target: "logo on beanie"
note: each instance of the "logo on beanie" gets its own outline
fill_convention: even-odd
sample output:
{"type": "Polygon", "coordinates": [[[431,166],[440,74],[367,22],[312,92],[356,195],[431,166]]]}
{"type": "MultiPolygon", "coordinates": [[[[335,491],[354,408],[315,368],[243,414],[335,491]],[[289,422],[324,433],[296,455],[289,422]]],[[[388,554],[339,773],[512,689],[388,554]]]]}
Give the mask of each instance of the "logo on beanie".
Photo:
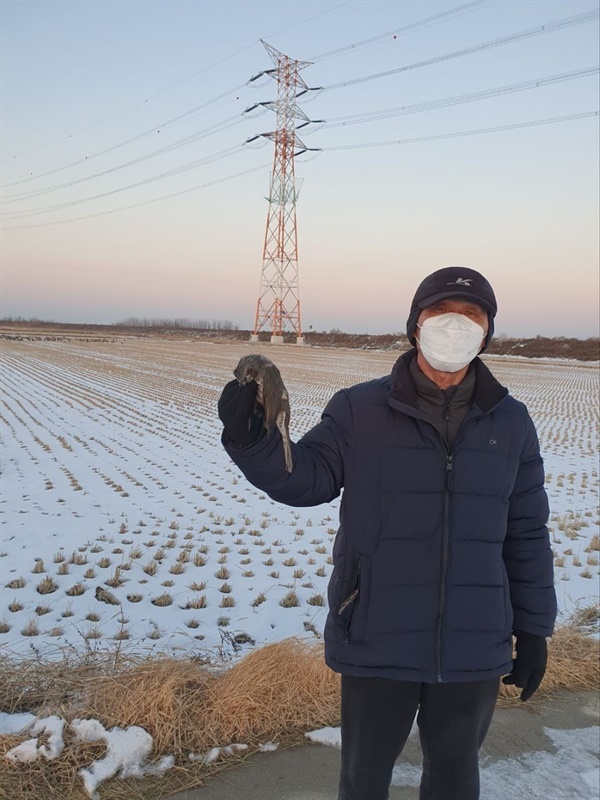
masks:
{"type": "Polygon", "coordinates": [[[458,277],[455,282],[449,282],[445,285],[460,285],[470,287],[473,279],[466,279],[458,277]]]}

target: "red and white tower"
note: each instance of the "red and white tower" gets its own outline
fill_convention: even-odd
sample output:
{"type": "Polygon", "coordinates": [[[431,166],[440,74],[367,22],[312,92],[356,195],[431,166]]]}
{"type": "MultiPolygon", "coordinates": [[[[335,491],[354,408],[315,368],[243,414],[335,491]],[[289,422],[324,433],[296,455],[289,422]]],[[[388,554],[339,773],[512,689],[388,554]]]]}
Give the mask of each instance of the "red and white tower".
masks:
{"type": "Polygon", "coordinates": [[[277,80],[277,101],[258,103],[248,108],[248,112],[260,106],[276,111],[277,119],[277,130],[252,136],[247,142],[263,137],[274,141],[275,148],[268,200],[269,204],[263,252],[263,262],[254,328],[250,341],[258,341],[259,331],[271,330],[271,343],[282,343],[284,330],[295,333],[297,344],[303,344],[299,290],[296,206],[298,194],[295,173],[295,157],[311,148],[307,148],[298,137],[297,131],[311,121],[297,106],[297,98],[310,90],[298,72],[312,63],[294,60],[262,41],[276,68],[259,73],[250,80],[253,81],[265,74],[277,80]]]}

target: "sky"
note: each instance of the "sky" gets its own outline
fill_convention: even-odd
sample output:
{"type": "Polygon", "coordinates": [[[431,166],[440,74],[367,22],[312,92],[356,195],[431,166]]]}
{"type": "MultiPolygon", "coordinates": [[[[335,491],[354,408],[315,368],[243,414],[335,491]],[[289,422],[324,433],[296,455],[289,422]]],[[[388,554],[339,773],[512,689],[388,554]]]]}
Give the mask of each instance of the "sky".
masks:
{"type": "Polygon", "coordinates": [[[552,30],[552,22],[599,9],[596,0],[484,0],[451,14],[470,0],[236,2],[188,0],[86,0],[75,2],[4,0],[0,3],[2,88],[2,186],[1,315],[75,322],[116,322],[129,317],[228,319],[245,329],[253,326],[259,287],[273,145],[266,138],[242,147],[248,137],[275,129],[274,112],[244,113],[254,103],[276,99],[276,82],[267,77],[248,85],[248,79],[273,65],[260,39],[295,59],[313,62],[300,73],[310,87],[325,87],[297,101],[314,123],[301,130],[303,143],[318,150],[297,157],[299,269],[303,329],[380,333],[403,331],[414,290],[423,277],[438,268],[458,263],[479,270],[492,282],[499,302],[496,331],[514,336],[599,336],[598,204],[598,72],[544,85],[541,79],[598,67],[598,18],[552,30]],[[348,86],[327,87],[424,61],[544,25],[551,28],[545,33],[348,86]],[[542,85],[417,112],[414,105],[529,82],[542,85]],[[405,112],[374,120],[337,118],[403,107],[405,112]],[[500,127],[509,129],[455,137],[447,134],[500,127]]]}

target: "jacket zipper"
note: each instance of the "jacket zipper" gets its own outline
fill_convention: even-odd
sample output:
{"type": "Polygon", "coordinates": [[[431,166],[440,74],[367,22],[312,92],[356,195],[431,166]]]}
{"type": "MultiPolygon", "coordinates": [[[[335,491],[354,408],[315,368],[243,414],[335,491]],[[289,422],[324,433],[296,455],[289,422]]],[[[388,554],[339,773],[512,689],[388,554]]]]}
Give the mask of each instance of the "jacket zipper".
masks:
{"type": "MultiPolygon", "coordinates": [[[[446,454],[446,461],[442,542],[442,555],[440,579],[440,592],[438,604],[438,615],[436,627],[436,660],[437,682],[443,682],[441,671],[441,647],[442,629],[445,604],[445,587],[448,563],[448,518],[449,496],[449,476],[452,470],[453,456],[450,451],[446,440],[440,434],[440,438],[445,448],[446,454]]],[[[468,415],[458,430],[453,443],[454,450],[464,436],[465,430],[479,417],[492,413],[500,405],[506,394],[490,408],[475,415],[468,415]]],[[[392,399],[389,404],[398,411],[432,424],[427,415],[400,401],[392,399]]]]}
{"type": "Polygon", "coordinates": [[[441,649],[442,629],[445,606],[446,583],[448,562],[449,540],[449,516],[448,512],[449,508],[449,480],[452,469],[452,465],[453,457],[451,453],[446,451],[446,464],[444,494],[443,527],[442,532],[442,551],[440,581],[440,590],[438,608],[436,647],[437,682],[442,682],[441,665],[441,649]]]}

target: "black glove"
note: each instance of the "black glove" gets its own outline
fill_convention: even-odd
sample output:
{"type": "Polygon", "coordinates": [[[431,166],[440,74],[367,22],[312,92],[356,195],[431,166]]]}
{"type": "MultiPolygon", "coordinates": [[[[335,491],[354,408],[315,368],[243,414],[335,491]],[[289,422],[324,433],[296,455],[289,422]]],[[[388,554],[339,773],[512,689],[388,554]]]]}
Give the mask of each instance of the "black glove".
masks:
{"type": "Polygon", "coordinates": [[[520,696],[521,701],[526,702],[539,687],[546,671],[547,659],[547,643],[545,637],[527,633],[515,631],[516,643],[516,657],[513,661],[513,668],[511,673],[502,679],[504,684],[517,686],[523,690],[520,696]]]}
{"type": "Polygon", "coordinates": [[[260,438],[263,421],[263,416],[256,412],[256,399],[257,385],[254,381],[242,385],[236,380],[232,380],[225,387],[218,402],[218,414],[224,426],[226,439],[233,444],[244,447],[254,443],[260,438]]]}

